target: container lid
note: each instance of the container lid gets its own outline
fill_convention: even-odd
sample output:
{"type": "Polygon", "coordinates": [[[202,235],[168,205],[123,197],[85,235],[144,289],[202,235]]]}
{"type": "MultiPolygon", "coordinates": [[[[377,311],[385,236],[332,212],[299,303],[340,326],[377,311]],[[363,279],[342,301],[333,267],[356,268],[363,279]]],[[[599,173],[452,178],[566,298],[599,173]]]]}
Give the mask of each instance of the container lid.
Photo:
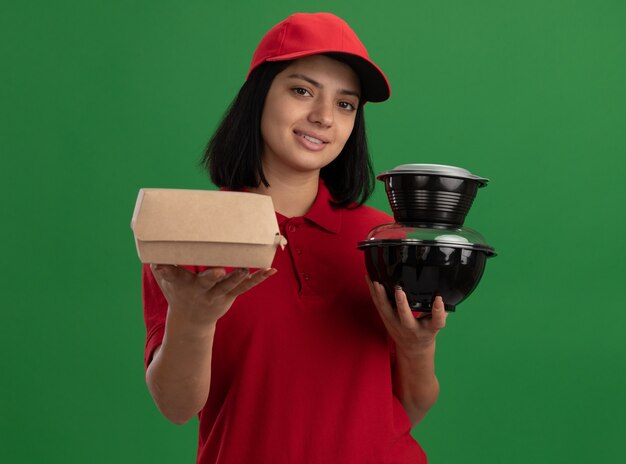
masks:
{"type": "Polygon", "coordinates": [[[486,186],[490,179],[480,177],[463,168],[453,166],[437,164],[404,164],[398,166],[391,170],[383,172],[377,176],[377,179],[381,180],[390,175],[401,174],[413,174],[430,175],[446,177],[450,177],[473,180],[479,182],[481,187],[486,186]]]}
{"type": "Polygon", "coordinates": [[[451,228],[447,227],[436,227],[418,224],[394,223],[378,225],[370,231],[366,240],[359,242],[358,247],[362,248],[372,246],[383,246],[405,244],[418,244],[426,246],[446,246],[454,248],[464,248],[486,252],[490,256],[495,254],[494,248],[488,245],[482,235],[477,231],[468,227],[451,228]]]}

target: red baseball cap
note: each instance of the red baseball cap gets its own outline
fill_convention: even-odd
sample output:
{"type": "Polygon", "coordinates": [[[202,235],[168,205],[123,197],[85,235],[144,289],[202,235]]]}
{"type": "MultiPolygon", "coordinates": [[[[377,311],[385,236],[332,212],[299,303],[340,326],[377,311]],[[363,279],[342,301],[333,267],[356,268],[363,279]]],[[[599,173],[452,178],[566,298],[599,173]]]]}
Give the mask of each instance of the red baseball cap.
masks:
{"type": "Polygon", "coordinates": [[[389,99],[391,91],[387,78],[380,68],[369,59],[368,52],[355,33],[344,20],[330,13],[297,13],[290,16],[273,27],[268,31],[259,44],[253,56],[248,75],[261,64],[268,61],[282,61],[295,59],[318,54],[336,54],[341,55],[341,59],[353,68],[360,78],[364,101],[379,102],[389,99]]]}

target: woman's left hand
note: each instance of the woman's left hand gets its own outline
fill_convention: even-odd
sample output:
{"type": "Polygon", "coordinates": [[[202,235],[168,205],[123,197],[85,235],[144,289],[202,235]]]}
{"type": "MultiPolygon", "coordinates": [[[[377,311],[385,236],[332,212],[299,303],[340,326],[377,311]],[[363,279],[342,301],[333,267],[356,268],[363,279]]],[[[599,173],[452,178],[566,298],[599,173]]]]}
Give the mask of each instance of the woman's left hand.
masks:
{"type": "Polygon", "coordinates": [[[406,353],[417,352],[433,346],[438,332],[445,327],[447,316],[442,297],[436,296],[431,313],[412,313],[404,291],[399,288],[395,288],[395,299],[397,311],[391,306],[384,288],[380,283],[371,281],[368,276],[366,278],[373,301],[389,334],[394,341],[397,349],[406,353]]]}

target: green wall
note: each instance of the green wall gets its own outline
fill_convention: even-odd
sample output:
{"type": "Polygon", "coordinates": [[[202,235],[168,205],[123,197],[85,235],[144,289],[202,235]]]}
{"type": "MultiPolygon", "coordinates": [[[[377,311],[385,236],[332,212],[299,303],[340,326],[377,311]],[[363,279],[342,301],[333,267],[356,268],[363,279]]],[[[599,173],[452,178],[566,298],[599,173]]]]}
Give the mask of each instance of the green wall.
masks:
{"type": "MultiPolygon", "coordinates": [[[[479,289],[451,315],[438,344],[437,362],[442,391],[439,403],[414,431],[434,463],[613,463],[623,460],[626,431],[626,313],[620,288],[624,290],[626,167],[626,2],[615,0],[468,0],[388,2],[355,0],[339,2],[83,1],[27,1],[3,6],[0,16],[0,71],[2,227],[2,278],[0,406],[0,462],[93,463],[194,462],[197,424],[174,427],[157,413],[143,382],[142,353],[144,338],[140,290],[140,267],[128,222],[139,187],[212,188],[196,164],[207,139],[244,78],[253,49],[266,29],[293,11],[333,11],[350,22],[392,82],[393,96],[388,103],[366,105],[369,134],[377,173],[401,163],[430,162],[463,166],[492,181],[480,191],[466,224],[481,231],[500,254],[488,264],[479,289]]],[[[370,204],[389,211],[381,184],[370,204]]]]}

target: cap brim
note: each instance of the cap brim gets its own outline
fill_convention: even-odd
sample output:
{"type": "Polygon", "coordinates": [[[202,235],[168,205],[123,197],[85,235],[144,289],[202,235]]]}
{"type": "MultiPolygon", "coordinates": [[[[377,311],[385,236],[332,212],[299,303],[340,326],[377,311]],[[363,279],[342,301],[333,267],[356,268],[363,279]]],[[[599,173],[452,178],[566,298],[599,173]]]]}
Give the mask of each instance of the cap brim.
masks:
{"type": "Polygon", "coordinates": [[[346,63],[354,69],[361,81],[362,99],[372,102],[381,102],[386,100],[390,97],[391,91],[387,78],[380,68],[372,62],[360,56],[343,52],[338,52],[334,50],[318,50],[314,51],[304,51],[272,57],[266,61],[283,61],[305,57],[320,54],[327,55],[346,63]]]}

